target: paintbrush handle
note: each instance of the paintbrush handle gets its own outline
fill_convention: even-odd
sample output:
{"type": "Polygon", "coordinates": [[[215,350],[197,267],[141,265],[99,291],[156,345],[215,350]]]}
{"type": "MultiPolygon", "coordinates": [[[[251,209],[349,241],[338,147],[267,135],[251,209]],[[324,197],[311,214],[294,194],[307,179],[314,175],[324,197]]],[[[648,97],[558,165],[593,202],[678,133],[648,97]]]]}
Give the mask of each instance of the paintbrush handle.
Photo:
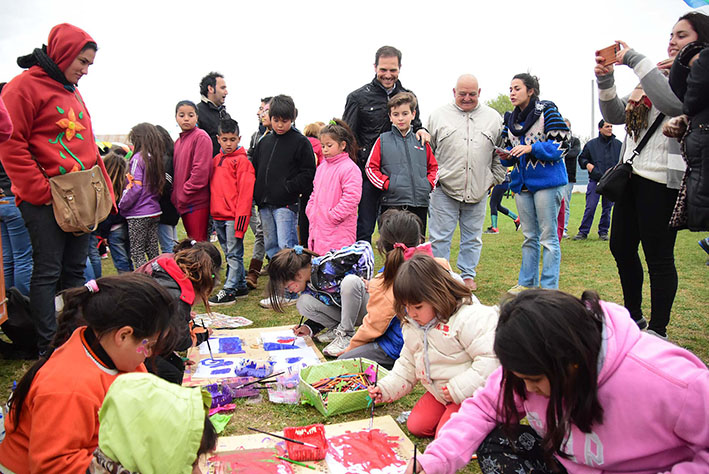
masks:
{"type": "Polygon", "coordinates": [[[320,449],[316,445],[309,443],[289,438],[279,435],[250,427],[247,427],[247,429],[274,437],[287,441],[317,449],[320,449]]]}
{"type": "Polygon", "coordinates": [[[314,470],[316,470],[316,468],[310,465],[281,456],[277,455],[275,457],[277,458],[296,465],[308,468],[314,470]]]}

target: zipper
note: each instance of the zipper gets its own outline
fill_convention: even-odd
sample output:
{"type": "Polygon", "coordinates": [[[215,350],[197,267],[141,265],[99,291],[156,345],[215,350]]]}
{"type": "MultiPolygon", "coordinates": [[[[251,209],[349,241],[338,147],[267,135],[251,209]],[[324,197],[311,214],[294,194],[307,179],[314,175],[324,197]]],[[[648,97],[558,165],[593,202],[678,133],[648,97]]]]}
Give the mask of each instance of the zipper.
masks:
{"type": "Polygon", "coordinates": [[[411,185],[412,195],[412,202],[411,206],[416,208],[416,191],[414,173],[414,169],[410,154],[408,141],[409,135],[413,136],[411,129],[407,135],[408,136],[402,137],[404,148],[410,172],[411,185]]]}

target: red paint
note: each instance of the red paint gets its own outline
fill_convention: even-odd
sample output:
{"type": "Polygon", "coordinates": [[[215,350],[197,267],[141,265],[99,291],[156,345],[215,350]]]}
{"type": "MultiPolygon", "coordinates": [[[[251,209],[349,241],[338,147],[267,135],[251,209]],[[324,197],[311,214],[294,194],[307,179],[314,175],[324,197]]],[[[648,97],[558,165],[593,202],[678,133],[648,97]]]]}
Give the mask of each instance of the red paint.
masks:
{"type": "Polygon", "coordinates": [[[369,431],[349,432],[336,437],[327,438],[330,446],[328,451],[335,460],[346,468],[361,465],[367,473],[375,469],[383,469],[389,466],[403,466],[407,463],[398,457],[395,450],[399,445],[397,436],[389,436],[377,428],[369,431]]]}
{"type": "Polygon", "coordinates": [[[287,344],[292,343],[296,340],[295,339],[294,337],[279,337],[278,339],[277,337],[277,342],[281,344],[287,344]]]}
{"type": "Polygon", "coordinates": [[[255,474],[294,474],[291,465],[274,457],[278,453],[273,449],[252,449],[220,454],[209,458],[209,472],[216,474],[236,473],[255,474]]]}

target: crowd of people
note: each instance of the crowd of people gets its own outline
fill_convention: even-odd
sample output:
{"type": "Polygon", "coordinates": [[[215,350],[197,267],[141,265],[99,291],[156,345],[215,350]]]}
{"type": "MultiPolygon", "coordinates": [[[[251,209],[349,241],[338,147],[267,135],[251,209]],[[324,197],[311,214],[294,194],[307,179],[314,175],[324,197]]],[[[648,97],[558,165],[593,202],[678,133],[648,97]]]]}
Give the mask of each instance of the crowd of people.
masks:
{"type": "Polygon", "coordinates": [[[348,95],[342,117],[296,129],[297,108],[289,95],[262,98],[258,114],[259,128],[245,148],[238,123],[226,110],[227,80],[215,71],[201,79],[199,103],[181,99],[174,109],[181,136],[174,143],[164,128],[141,122],[129,131],[130,147],[96,147],[89,112],[76,85],[93,62],[99,47],[87,32],[66,23],[52,28],[47,45],[17,60],[26,70],[3,86],[0,97],[0,185],[6,197],[0,206],[6,282],[28,296],[37,360],[9,399],[5,438],[0,444],[1,472],[199,472],[199,458],[216,448],[216,436],[198,389],[180,388],[186,365],[178,353],[204,341],[211,332],[193,321],[192,305],[230,305],[256,287],[265,259],[270,280],[261,306],[277,311],[294,304],[303,319],[292,331],[326,344],[323,355],[341,358],[366,357],[392,370],[368,390],[375,404],[405,397],[419,381],[425,389],[406,421],[411,435],[435,438],[406,472],[449,473],[467,464],[476,451],[482,472],[701,472],[709,468],[709,371],[697,357],[665,340],[678,281],[673,249],[678,229],[709,231],[707,144],[709,16],[689,12],[672,27],[667,59],[656,65],[620,40],[614,58],[595,57],[602,119],[598,136],[582,147],[554,102],[541,99],[539,79],[528,73],[515,74],[509,85],[511,109],[502,115],[481,102],[477,77],[463,73],[453,87],[453,99],[422,124],[417,96],[399,82],[402,52],[388,45],[376,50],[373,80],[348,95]],[[559,291],[562,238],[568,234],[568,212],[576,162],[590,173],[584,216],[574,240],[587,240],[598,201],[597,182],[619,161],[632,163],[633,175],[615,204],[604,196],[598,238],[609,241],[623,292],[623,306],[601,300],[592,290],[577,298],[559,291]],[[487,233],[498,233],[497,211],[509,216],[523,235],[519,278],[499,307],[483,305],[474,295],[488,196],[494,217],[487,233]],[[89,233],[68,230],[58,210],[58,177],[89,177],[99,203],[102,185],[111,197],[111,215],[89,233]],[[119,276],[86,277],[97,236],[107,240],[119,276]],[[630,66],[641,82],[628,96],[618,97],[613,77],[615,66],[630,66]],[[650,278],[651,312],[647,321],[642,311],[643,270],[638,247],[641,243],[650,278]],[[149,432],[168,426],[179,454],[165,453],[149,432]],[[459,275],[449,263],[453,233],[460,224],[459,275]],[[256,240],[250,265],[244,266],[244,236],[250,226],[256,240]],[[380,232],[376,247],[386,260],[377,274],[371,240],[376,226],[380,232]],[[518,215],[500,205],[503,193],[513,192],[518,215]],[[626,125],[624,143],[613,138],[612,125],[626,125]],[[227,265],[224,285],[216,289],[223,255],[227,265]],[[181,218],[188,238],[178,242],[176,225],[181,218]],[[223,252],[208,241],[214,231],[223,252]]]}

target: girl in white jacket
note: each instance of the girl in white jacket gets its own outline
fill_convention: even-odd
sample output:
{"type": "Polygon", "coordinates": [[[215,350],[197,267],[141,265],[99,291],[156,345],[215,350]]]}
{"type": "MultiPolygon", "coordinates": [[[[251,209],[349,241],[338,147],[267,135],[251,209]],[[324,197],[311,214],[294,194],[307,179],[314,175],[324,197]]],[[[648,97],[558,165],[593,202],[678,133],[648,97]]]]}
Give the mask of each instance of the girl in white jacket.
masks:
{"type": "Polygon", "coordinates": [[[487,377],[500,365],[493,352],[494,335],[498,317],[498,308],[485,306],[472,296],[468,288],[456,280],[430,256],[417,254],[400,266],[393,287],[397,317],[401,320],[404,344],[401,354],[388,376],[369,388],[370,397],[376,402],[396,400],[408,394],[419,380],[427,391],[413,408],[407,422],[410,433],[419,437],[436,435],[451,415],[458,410],[462,401],[484,385],[487,377]]]}

